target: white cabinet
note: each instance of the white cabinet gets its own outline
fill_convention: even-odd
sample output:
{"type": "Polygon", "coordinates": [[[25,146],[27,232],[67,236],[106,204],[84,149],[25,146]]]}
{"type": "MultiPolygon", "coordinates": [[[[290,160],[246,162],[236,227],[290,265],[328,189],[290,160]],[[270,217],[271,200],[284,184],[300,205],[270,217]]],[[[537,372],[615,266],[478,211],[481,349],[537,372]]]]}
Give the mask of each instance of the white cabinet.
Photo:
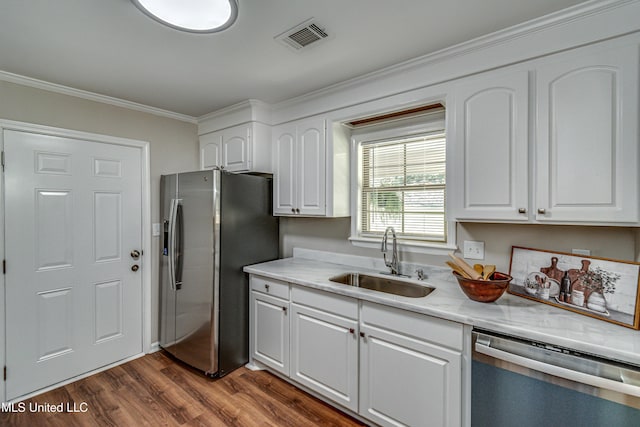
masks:
{"type": "Polygon", "coordinates": [[[383,426],[427,426],[431,427],[460,426],[462,422],[462,369],[463,325],[366,302],[362,302],[360,333],[360,407],[359,414],[383,426]]]}
{"type": "Polygon", "coordinates": [[[244,124],[205,134],[200,136],[200,157],[202,169],[220,167],[232,172],[246,172],[250,171],[263,172],[271,172],[271,143],[269,126],[256,122],[244,124]]]}
{"type": "Polygon", "coordinates": [[[275,126],[272,131],[273,139],[274,205],[274,214],[282,216],[317,216],[336,217],[349,215],[349,146],[348,138],[339,125],[334,126],[331,132],[327,132],[325,118],[317,117],[275,126]]]}
{"type": "Polygon", "coordinates": [[[488,74],[465,80],[454,89],[455,109],[455,127],[449,135],[452,145],[447,178],[449,203],[448,208],[450,218],[460,220],[495,220],[528,221],[528,103],[528,72],[522,71],[506,74],[488,74]]]}
{"type": "Polygon", "coordinates": [[[639,209],[638,157],[639,49],[637,43],[614,41],[565,52],[503,70],[489,72],[479,76],[462,79],[453,89],[454,117],[450,122],[447,181],[448,199],[447,209],[449,219],[456,220],[569,224],[634,225],[640,220],[639,209]],[[529,72],[533,83],[530,90],[528,83],[529,72]]]}
{"type": "Polygon", "coordinates": [[[274,160],[274,214],[281,215],[317,215],[321,216],[325,214],[326,180],[326,171],[325,167],[326,157],[326,132],[324,119],[311,119],[278,126],[273,129],[274,138],[273,142],[274,160]]]}
{"type": "Polygon", "coordinates": [[[536,155],[536,220],[542,222],[568,221],[573,222],[603,222],[636,223],[638,219],[638,114],[639,46],[635,44],[615,48],[591,47],[580,54],[570,54],[539,65],[536,71],[537,118],[535,151],[536,155]]]}
{"type": "Polygon", "coordinates": [[[309,289],[292,287],[292,300],[301,302],[291,304],[291,362],[290,377],[301,384],[356,412],[358,408],[358,327],[357,320],[348,317],[357,317],[357,301],[347,298],[309,289]],[[314,304],[317,308],[312,308],[304,304],[314,304]]]}
{"type": "Polygon", "coordinates": [[[463,422],[463,374],[464,328],[461,324],[327,292],[281,282],[252,275],[250,345],[252,361],[257,361],[269,368],[285,375],[294,382],[341,406],[382,426],[460,426],[463,422]]]}
{"type": "Polygon", "coordinates": [[[250,349],[251,359],[258,361],[278,372],[289,376],[290,337],[289,306],[289,284],[253,276],[250,280],[252,289],[250,299],[250,349]]]}

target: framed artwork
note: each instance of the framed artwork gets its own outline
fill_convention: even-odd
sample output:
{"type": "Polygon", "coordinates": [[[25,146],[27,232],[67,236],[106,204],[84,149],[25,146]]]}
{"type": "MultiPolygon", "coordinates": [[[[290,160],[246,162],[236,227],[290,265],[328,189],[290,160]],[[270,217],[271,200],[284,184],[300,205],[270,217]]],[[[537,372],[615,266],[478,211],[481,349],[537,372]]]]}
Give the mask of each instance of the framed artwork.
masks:
{"type": "Polygon", "coordinates": [[[640,263],[616,260],[514,246],[511,253],[510,274],[513,279],[507,291],[512,294],[634,329],[640,329],[640,263]]]}

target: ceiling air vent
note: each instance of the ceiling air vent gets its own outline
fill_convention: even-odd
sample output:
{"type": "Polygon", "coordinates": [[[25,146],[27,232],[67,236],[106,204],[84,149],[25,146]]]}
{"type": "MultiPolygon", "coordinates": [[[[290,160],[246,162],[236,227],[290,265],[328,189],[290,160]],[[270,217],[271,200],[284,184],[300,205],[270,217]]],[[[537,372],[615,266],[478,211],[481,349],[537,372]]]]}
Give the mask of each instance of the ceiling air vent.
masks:
{"type": "Polygon", "coordinates": [[[314,19],[310,19],[294,27],[275,37],[276,40],[288,47],[296,51],[326,39],[330,37],[328,34],[314,19]]]}

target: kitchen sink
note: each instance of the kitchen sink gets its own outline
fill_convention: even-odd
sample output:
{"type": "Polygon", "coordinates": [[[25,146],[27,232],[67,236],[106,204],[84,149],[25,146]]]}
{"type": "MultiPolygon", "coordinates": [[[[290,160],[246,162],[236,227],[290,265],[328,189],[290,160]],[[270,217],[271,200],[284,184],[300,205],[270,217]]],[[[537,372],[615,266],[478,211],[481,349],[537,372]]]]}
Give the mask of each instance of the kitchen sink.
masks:
{"type": "Polygon", "coordinates": [[[408,282],[387,277],[374,276],[353,272],[349,272],[328,279],[333,282],[366,289],[402,296],[413,298],[425,297],[436,289],[432,287],[419,285],[408,282]]]}

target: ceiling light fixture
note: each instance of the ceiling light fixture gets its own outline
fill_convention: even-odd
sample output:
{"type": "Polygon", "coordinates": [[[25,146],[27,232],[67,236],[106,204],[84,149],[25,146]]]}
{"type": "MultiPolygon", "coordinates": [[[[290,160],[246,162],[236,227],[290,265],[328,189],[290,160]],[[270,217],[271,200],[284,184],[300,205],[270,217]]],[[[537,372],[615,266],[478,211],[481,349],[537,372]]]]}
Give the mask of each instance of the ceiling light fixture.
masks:
{"type": "Polygon", "coordinates": [[[236,0],[183,0],[179,1],[171,0],[131,0],[140,10],[158,22],[178,30],[196,33],[210,33],[222,31],[230,26],[236,21],[238,9],[236,0]]]}

